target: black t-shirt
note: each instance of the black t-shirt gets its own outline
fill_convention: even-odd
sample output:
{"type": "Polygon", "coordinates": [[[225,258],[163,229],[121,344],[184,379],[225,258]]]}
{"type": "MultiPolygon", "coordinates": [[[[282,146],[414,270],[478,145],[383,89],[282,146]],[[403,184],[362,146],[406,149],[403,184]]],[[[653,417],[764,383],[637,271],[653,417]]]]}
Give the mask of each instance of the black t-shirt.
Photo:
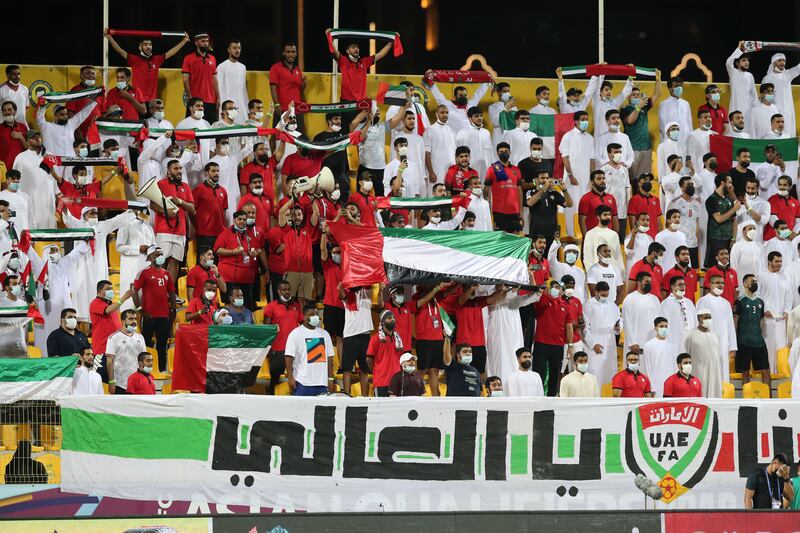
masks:
{"type": "MultiPolygon", "coordinates": [[[[557,225],[557,220],[558,206],[565,206],[565,199],[563,195],[556,191],[552,190],[544,193],[537,203],[530,207],[530,235],[532,236],[538,233],[542,233],[549,238],[557,225]]],[[[526,200],[535,194],[536,190],[532,190],[526,191],[525,196],[526,200]]]]}
{"type": "Polygon", "coordinates": [[[535,182],[538,177],[538,175],[541,170],[545,170],[552,175],[552,166],[550,161],[544,159],[538,162],[534,161],[529,156],[519,162],[518,167],[520,170],[523,182],[530,183],[535,182]]]}
{"type": "Polygon", "coordinates": [[[782,502],[784,485],[784,480],[780,478],[775,474],[771,474],[767,476],[765,468],[759,468],[751,473],[747,479],[746,488],[754,491],[753,500],[753,509],[772,509],[772,498],[782,502]]]}
{"type": "MultiPolygon", "coordinates": [[[[336,177],[347,174],[348,168],[347,154],[345,150],[341,150],[326,157],[323,162],[323,166],[328,167],[334,175],[336,177]]],[[[348,133],[336,132],[331,132],[323,131],[315,136],[312,140],[316,143],[326,142],[343,139],[348,133]]]]}
{"type": "Polygon", "coordinates": [[[731,177],[735,193],[737,197],[745,196],[746,182],[748,178],[755,178],[755,173],[749,168],[745,169],[745,172],[739,172],[735,167],[730,169],[729,173],[731,177]]]}
{"type": "Polygon", "coordinates": [[[449,365],[445,365],[447,391],[446,396],[451,397],[479,397],[481,392],[480,374],[475,368],[470,365],[465,365],[458,362],[454,358],[449,365]]]}
{"type": "Polygon", "coordinates": [[[84,347],[89,346],[87,338],[81,331],[76,330],[74,335],[70,334],[61,327],[59,327],[49,334],[46,343],[49,357],[60,356],[69,356],[82,353],[84,347]]]}

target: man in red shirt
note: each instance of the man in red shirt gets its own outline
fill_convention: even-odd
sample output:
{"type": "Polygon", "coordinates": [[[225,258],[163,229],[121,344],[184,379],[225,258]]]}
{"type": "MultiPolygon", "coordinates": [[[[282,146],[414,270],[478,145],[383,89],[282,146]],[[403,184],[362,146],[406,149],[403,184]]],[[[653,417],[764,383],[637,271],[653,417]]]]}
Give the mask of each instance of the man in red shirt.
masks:
{"type": "Polygon", "coordinates": [[[613,195],[606,193],[605,174],[602,170],[596,170],[591,173],[591,190],[582,196],[579,202],[579,223],[582,235],[586,235],[587,231],[597,226],[599,222],[596,213],[597,206],[606,205],[612,210],[612,229],[618,232],[619,224],[617,210],[617,204],[613,195]]]}
{"type": "Polygon", "coordinates": [[[168,205],[167,211],[160,205],[150,202],[150,209],[155,212],[155,220],[154,229],[156,236],[156,243],[167,261],[167,269],[172,279],[177,279],[178,269],[184,257],[187,231],[186,224],[186,215],[195,216],[194,198],[188,184],[182,181],[182,164],[176,159],[168,161],[167,177],[157,182],[158,186],[164,197],[170,199],[177,209],[173,209],[168,205]]]}
{"type": "Polygon", "coordinates": [[[497,229],[515,234],[521,230],[522,224],[520,216],[522,199],[522,190],[520,186],[522,178],[519,168],[510,163],[510,145],[504,141],[497,145],[497,154],[499,159],[488,168],[484,183],[484,197],[491,202],[494,222],[497,229]]]}
{"type": "Polygon", "coordinates": [[[290,200],[281,207],[278,217],[278,226],[283,230],[282,239],[283,247],[280,252],[285,256],[285,279],[290,282],[292,289],[292,296],[296,297],[302,306],[307,301],[313,299],[314,288],[313,265],[313,243],[317,230],[319,219],[318,204],[312,201],[312,213],[307,222],[305,219],[304,210],[299,206],[294,205],[294,201],[290,200]]]}
{"type": "Polygon", "coordinates": [[[698,275],[697,270],[691,267],[691,262],[689,248],[683,245],[676,248],[675,253],[676,263],[674,267],[663,274],[661,287],[662,295],[662,299],[665,298],[672,292],[670,288],[671,280],[674,276],[679,276],[685,279],[686,286],[685,289],[685,297],[696,303],[696,292],[698,285],[698,275]]]}
{"type": "MultiPolygon", "coordinates": [[[[341,75],[341,83],[340,98],[342,102],[351,102],[366,99],[366,79],[368,68],[387,55],[394,43],[390,41],[379,51],[374,56],[360,57],[360,45],[355,42],[348,42],[345,55],[341,54],[338,49],[333,51],[333,58],[338,64],[341,75]]],[[[345,124],[349,124],[352,118],[345,120],[344,115],[341,120],[345,124]]],[[[330,33],[330,27],[325,33],[330,33]]]]}
{"type": "Polygon", "coordinates": [[[218,309],[217,297],[217,285],[215,281],[211,279],[206,279],[203,284],[202,290],[197,291],[187,307],[186,314],[186,322],[194,324],[206,324],[211,325],[213,322],[212,317],[214,312],[218,309]]]}
{"type": "MultiPolygon", "coordinates": [[[[71,116],[77,113],[92,102],[97,102],[96,106],[84,121],[79,128],[82,137],[88,142],[90,149],[90,155],[97,154],[100,148],[101,140],[98,129],[95,123],[96,119],[100,117],[102,111],[106,109],[105,98],[102,93],[98,96],[86,97],[66,102],[66,107],[71,116]]],[[[81,82],[77,85],[72,87],[69,92],[75,92],[95,88],[96,84],[96,73],[94,67],[86,65],[80,68],[80,74],[81,82]]]]}
{"type": "MultiPolygon", "coordinates": [[[[782,220],[786,222],[791,230],[794,228],[800,215],[800,201],[793,197],[789,196],[792,180],[789,176],[783,175],[778,178],[777,184],[778,192],[769,198],[769,202],[771,210],[771,216],[775,216],[777,220],[782,220]]],[[[774,237],[777,233],[770,222],[764,228],[764,242],[774,237]]]]}
{"type": "Polygon", "coordinates": [[[667,379],[664,383],[664,398],[669,398],[702,397],[702,386],[698,378],[691,375],[692,370],[691,355],[687,353],[681,353],[677,358],[678,372],[667,379]]]}
{"type": "Polygon", "coordinates": [[[612,380],[613,397],[647,398],[654,397],[649,378],[639,371],[639,355],[633,352],[629,352],[626,357],[626,368],[615,375],[612,380]]]}
{"type": "Polygon", "coordinates": [[[137,357],[138,367],[137,371],[130,375],[127,382],[125,390],[127,394],[148,395],[155,395],[155,383],[152,375],[153,365],[153,360],[152,355],[148,352],[140,352],[137,357]]]}
{"type": "Polygon", "coordinates": [[[104,113],[111,105],[117,105],[122,111],[122,118],[128,120],[137,121],[147,112],[146,101],[141,91],[137,88],[130,85],[131,71],[125,67],[121,67],[116,70],[116,86],[108,91],[106,95],[104,113]]]}
{"type": "Polygon", "coordinates": [[[279,141],[274,156],[269,156],[267,144],[259,142],[254,145],[253,152],[253,160],[239,169],[239,184],[241,197],[250,192],[251,181],[256,174],[262,178],[263,195],[269,199],[270,203],[274,204],[275,198],[276,176],[278,163],[283,156],[285,145],[282,141],[279,141]]]}
{"type": "Polygon", "coordinates": [[[122,326],[119,314],[119,308],[133,294],[129,288],[117,302],[113,302],[114,292],[112,283],[107,280],[101,280],[97,285],[97,297],[90,303],[89,310],[92,329],[92,349],[95,354],[103,354],[103,362],[99,371],[104,382],[109,381],[106,370],[107,366],[105,358],[106,344],[108,337],[117,331],[122,326]]]}
{"type": "Polygon", "coordinates": [[[281,170],[281,174],[284,178],[285,184],[289,178],[296,178],[306,176],[312,177],[317,175],[320,171],[324,160],[330,152],[318,150],[310,150],[306,148],[298,147],[297,152],[286,157],[281,170]]]}
{"type": "Polygon", "coordinates": [[[190,301],[193,298],[195,289],[201,290],[205,280],[213,280],[223,295],[227,292],[227,287],[224,279],[221,275],[218,268],[215,264],[214,255],[212,248],[202,249],[201,247],[196,265],[189,270],[186,278],[187,292],[187,296],[190,301]]]}
{"type": "Polygon", "coordinates": [[[219,234],[214,245],[214,251],[219,257],[219,267],[221,275],[225,278],[228,292],[234,287],[242,288],[246,307],[252,308],[254,302],[253,295],[254,285],[258,278],[258,269],[259,261],[263,261],[266,268],[266,255],[262,259],[263,249],[263,238],[260,233],[254,234],[248,231],[247,222],[247,214],[243,211],[237,211],[233,216],[233,224],[219,234]]]}
{"type": "Polygon", "coordinates": [[[659,231],[663,228],[663,224],[660,218],[661,214],[660,200],[651,194],[653,174],[642,174],[638,179],[638,192],[631,199],[628,205],[628,222],[631,228],[640,212],[648,212],[650,219],[650,225],[647,232],[654,240],[659,231]]]}
{"type": "Polygon", "coordinates": [[[573,326],[577,319],[561,297],[563,292],[560,283],[552,279],[549,291],[541,296],[540,300],[535,303],[535,314],[537,322],[533,348],[534,362],[534,369],[540,374],[546,395],[553,397],[558,393],[562,362],[564,355],[564,344],[568,346],[567,357],[572,357],[573,343],[567,343],[567,339],[573,339],[573,326]]]}
{"type": "MultiPolygon", "coordinates": [[[[324,292],[322,300],[324,307],[324,328],[330,335],[338,353],[342,353],[342,345],[344,322],[344,302],[339,298],[338,287],[342,280],[341,255],[341,249],[335,242],[331,242],[327,227],[323,227],[320,240],[320,256],[324,280],[324,292]]],[[[410,344],[405,347],[410,348],[410,344]]]]}
{"type": "Polygon", "coordinates": [[[270,380],[268,394],[274,394],[275,386],[279,383],[280,377],[285,369],[284,354],[289,333],[305,320],[301,305],[291,296],[291,287],[288,281],[280,281],[277,289],[278,298],[269,303],[264,309],[264,323],[269,324],[276,324],[279,329],[270,351],[270,360],[269,364],[270,374],[270,380]]]}
{"type": "MultiPolygon", "coordinates": [[[[628,278],[627,293],[633,292],[636,288],[637,283],[636,281],[637,277],[640,272],[646,272],[651,275],[652,281],[650,293],[661,300],[661,291],[663,275],[663,271],[660,264],[666,247],[657,242],[651,242],[648,248],[648,254],[643,258],[635,262],[629,274],[628,278]]],[[[630,260],[636,259],[632,257],[630,260]]]]}
{"type": "Polygon", "coordinates": [[[349,197],[348,202],[355,204],[361,216],[361,223],[365,226],[376,227],[377,223],[375,215],[376,208],[375,197],[373,192],[373,185],[372,174],[366,171],[356,176],[356,192],[349,197]]]}
{"type": "MultiPolygon", "coordinates": [[[[270,89],[273,105],[273,126],[277,125],[283,112],[288,109],[291,102],[304,102],[303,93],[306,83],[306,79],[296,62],[297,56],[297,47],[295,43],[288,42],[283,45],[282,54],[282,60],[272,65],[269,71],[269,79],[270,89]]],[[[304,131],[303,120],[303,113],[296,116],[299,131],[304,131]]]]}
{"type": "Polygon", "coordinates": [[[729,252],[726,248],[722,248],[717,251],[716,257],[716,264],[710,267],[706,272],[703,283],[704,295],[710,291],[710,281],[712,277],[719,276],[723,278],[724,282],[722,297],[726,299],[733,306],[736,299],[736,294],[738,287],[738,274],[730,265],[730,256],[729,252]]]}
{"type": "Polygon", "coordinates": [[[412,324],[414,313],[414,307],[413,302],[405,300],[404,286],[400,285],[394,285],[389,290],[388,298],[384,296],[384,301],[385,309],[392,312],[396,321],[396,330],[402,339],[404,348],[410,351],[412,344],[412,324]]]}
{"type": "Polygon", "coordinates": [[[4,162],[7,169],[12,169],[16,156],[27,149],[25,138],[28,128],[25,124],[16,121],[17,109],[16,103],[12,101],[4,101],[1,107],[3,120],[0,124],[0,161],[4,162]]]}
{"type": "Polygon", "coordinates": [[[391,310],[386,309],[381,312],[379,319],[380,324],[376,333],[372,334],[367,348],[366,355],[370,364],[373,376],[373,385],[376,397],[389,397],[388,389],[390,380],[394,374],[400,370],[399,359],[405,350],[401,336],[397,330],[396,318],[391,310]]]}
{"type": "MultiPolygon", "coordinates": [[[[182,73],[185,96],[187,100],[196,97],[202,99],[204,106],[204,117],[210,124],[218,121],[218,105],[221,104],[217,74],[217,62],[214,56],[209,53],[210,47],[210,39],[208,33],[200,33],[194,36],[195,50],[184,57],[182,65],[182,73]]],[[[190,114],[187,109],[186,117],[190,114]]]]}
{"type": "Polygon", "coordinates": [[[261,231],[263,235],[266,235],[275,222],[273,213],[275,204],[273,199],[268,196],[263,185],[263,179],[261,174],[255,173],[251,173],[249,180],[249,185],[247,188],[247,192],[242,194],[236,209],[241,210],[246,203],[252,203],[256,208],[256,225],[261,231]]]}
{"type": "Polygon", "coordinates": [[[115,51],[126,60],[133,73],[134,78],[142,94],[143,101],[147,102],[157,98],[157,89],[159,69],[164,62],[179,52],[182,47],[190,41],[189,36],[186,32],[178,44],[164,54],[153,54],[153,46],[151,38],[144,38],[139,41],[138,46],[139,54],[125,52],[106,28],[104,34],[115,51]]]}
{"type": "MultiPolygon", "coordinates": [[[[74,197],[97,198],[102,196],[101,191],[104,181],[99,180],[93,181],[84,165],[74,165],[71,170],[73,182],[72,183],[56,175],[55,177],[60,193],[66,197],[74,197]]],[[[72,215],[76,218],[80,219],[83,205],[76,202],[65,203],[67,207],[72,215]]],[[[111,175],[105,179],[105,183],[109,180],[111,175]]]]}
{"type": "Polygon", "coordinates": [[[215,162],[208,162],[204,168],[205,181],[192,190],[193,202],[202,207],[195,212],[194,220],[198,258],[201,249],[213,248],[217,238],[226,228],[225,215],[228,205],[228,194],[224,187],[219,185],[220,175],[219,165],[215,162]]]}
{"type": "Polygon", "coordinates": [[[137,309],[141,308],[142,320],[141,330],[147,346],[152,348],[154,335],[160,369],[167,369],[167,345],[172,329],[172,323],[175,317],[176,303],[175,287],[173,279],[167,270],[162,267],[165,262],[165,256],[159,247],[152,245],[148,248],[147,255],[149,265],[138,274],[134,283],[133,301],[137,309]]]}
{"type": "Polygon", "coordinates": [[[456,163],[450,166],[445,174],[444,183],[453,196],[466,190],[468,181],[473,177],[480,177],[475,169],[470,167],[471,152],[468,146],[458,146],[455,153],[456,163]]]}
{"type": "Polygon", "coordinates": [[[705,93],[706,103],[702,105],[698,108],[698,113],[703,112],[707,112],[711,115],[712,125],[711,130],[722,136],[725,126],[729,122],[728,113],[725,107],[721,106],[719,103],[721,95],[719,87],[713,83],[705,87],[705,93]]]}

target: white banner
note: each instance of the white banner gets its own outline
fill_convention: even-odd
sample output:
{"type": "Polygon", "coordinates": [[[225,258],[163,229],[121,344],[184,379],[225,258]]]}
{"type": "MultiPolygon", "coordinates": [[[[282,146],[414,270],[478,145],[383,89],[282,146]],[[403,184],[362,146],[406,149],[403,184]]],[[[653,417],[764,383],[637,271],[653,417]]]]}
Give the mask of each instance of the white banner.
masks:
{"type": "Polygon", "coordinates": [[[742,508],[745,478],[781,451],[796,463],[800,424],[800,402],[789,400],[747,400],[660,401],[487,398],[472,399],[426,398],[383,399],[309,398],[218,395],[178,395],[139,397],[78,397],[63,399],[62,490],[69,492],[142,500],[188,500],[267,507],[275,510],[321,512],[384,511],[485,511],[567,509],[640,509],[644,498],[632,481],[639,472],[661,485],[665,494],[658,508],[742,508]]]}

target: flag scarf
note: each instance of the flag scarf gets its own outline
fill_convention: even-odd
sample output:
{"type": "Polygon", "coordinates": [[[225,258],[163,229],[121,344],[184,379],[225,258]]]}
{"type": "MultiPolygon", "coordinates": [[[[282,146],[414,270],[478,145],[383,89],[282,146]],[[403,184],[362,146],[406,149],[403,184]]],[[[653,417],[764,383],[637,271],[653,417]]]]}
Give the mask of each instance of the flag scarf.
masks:
{"type": "Polygon", "coordinates": [[[147,210],[150,203],[141,201],[134,201],[118,200],[106,198],[92,198],[81,196],[67,196],[63,197],[65,202],[78,204],[84,207],[95,207],[100,209],[123,210],[131,209],[134,210],[147,210]]]}
{"type": "Polygon", "coordinates": [[[330,54],[335,53],[336,49],[333,42],[334,39],[342,39],[346,38],[355,39],[366,39],[385,40],[393,42],[393,51],[394,57],[398,57],[403,54],[403,49],[399,34],[398,32],[362,30],[358,30],[339,28],[335,28],[326,33],[330,54]]]}
{"type": "Polygon", "coordinates": [[[433,82],[454,83],[490,83],[494,82],[492,75],[486,71],[443,70],[428,70],[423,77],[423,81],[430,86],[433,82]]]}
{"type": "Polygon", "coordinates": [[[447,208],[453,207],[468,206],[470,198],[463,198],[459,196],[455,197],[429,197],[425,198],[411,197],[399,197],[385,196],[376,198],[376,207],[380,209],[403,209],[407,210],[414,209],[447,208]]]}
{"type": "Polygon", "coordinates": [[[40,97],[47,102],[66,102],[99,95],[104,92],[104,86],[88,89],[84,89],[72,92],[51,92],[45,93],[40,97]]]}
{"type": "MultiPolygon", "coordinates": [[[[563,163],[558,148],[562,138],[569,131],[574,128],[574,117],[572,113],[543,115],[539,114],[531,114],[529,131],[535,132],[536,136],[543,140],[543,159],[554,159],[553,177],[560,177],[563,170],[563,163]]],[[[500,115],[500,127],[505,131],[514,130],[516,126],[514,119],[515,111],[502,111],[500,115]]]]}
{"type": "MultiPolygon", "coordinates": [[[[34,241],[56,242],[61,241],[93,240],[95,237],[93,228],[52,228],[50,229],[36,229],[28,230],[23,234],[28,234],[29,240],[34,241]]],[[[23,247],[21,242],[20,247],[23,247]]]]}
{"type": "Polygon", "coordinates": [[[319,113],[342,112],[352,112],[372,109],[371,108],[371,102],[368,98],[354,102],[348,103],[311,104],[303,102],[295,102],[294,109],[296,113],[319,113]]]}
{"type": "Polygon", "coordinates": [[[74,356],[25,359],[12,359],[0,358],[0,403],[8,403],[20,400],[37,399],[56,399],[69,395],[71,391],[71,385],[78,358],[74,356]]]}
{"type": "Polygon", "coordinates": [[[55,166],[74,166],[78,165],[91,166],[115,166],[124,164],[124,157],[113,158],[111,157],[75,157],[59,156],[51,154],[46,154],[43,159],[43,163],[51,168],[55,166]]]}
{"type": "Polygon", "coordinates": [[[141,30],[108,29],[108,33],[113,36],[132,37],[140,37],[144,38],[149,37],[151,38],[156,37],[183,37],[186,33],[175,31],[163,31],[141,30]]]}
{"type": "Polygon", "coordinates": [[[655,77],[656,69],[647,67],[612,64],[593,64],[591,65],[582,65],[561,67],[561,72],[563,76],[570,76],[583,75],[587,77],[596,76],[614,76],[633,77],[637,76],[651,77],[655,77]]]}
{"type": "MultiPolygon", "coordinates": [[[[717,173],[725,172],[733,168],[737,151],[742,148],[746,148],[750,150],[751,164],[766,163],[764,150],[767,145],[773,145],[778,153],[782,154],[786,164],[793,163],[796,171],[798,156],[798,138],[778,139],[769,139],[763,140],[735,138],[722,135],[712,135],[709,137],[710,143],[710,152],[716,155],[718,163],[717,173]]],[[[787,168],[787,174],[796,175],[787,168]]]]}
{"type": "Polygon", "coordinates": [[[342,248],[343,283],[345,287],[363,286],[386,281],[397,283],[430,284],[449,279],[464,283],[495,284],[504,283],[516,286],[526,286],[530,283],[527,261],[530,250],[530,240],[503,232],[463,231],[434,231],[418,229],[378,228],[348,225],[344,221],[328,224],[335,238],[342,248]]]}
{"type": "Polygon", "coordinates": [[[232,392],[241,386],[242,380],[252,368],[261,366],[277,333],[277,327],[273,325],[204,325],[183,325],[177,330],[173,381],[173,389],[204,393],[232,392]]]}
{"type": "Polygon", "coordinates": [[[795,50],[800,49],[800,42],[779,42],[757,41],[744,41],[743,44],[745,53],[746,52],[766,51],[777,50],[793,49],[795,50]]]}
{"type": "Polygon", "coordinates": [[[406,88],[404,85],[389,85],[388,83],[380,82],[376,97],[376,101],[380,104],[385,105],[390,105],[403,106],[407,103],[406,88]]]}

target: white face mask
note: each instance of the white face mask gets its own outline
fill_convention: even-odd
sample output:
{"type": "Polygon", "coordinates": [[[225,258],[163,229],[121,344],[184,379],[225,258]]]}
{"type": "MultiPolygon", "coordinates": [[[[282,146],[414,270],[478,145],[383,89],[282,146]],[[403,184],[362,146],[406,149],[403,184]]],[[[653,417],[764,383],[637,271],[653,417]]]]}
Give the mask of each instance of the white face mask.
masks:
{"type": "Polygon", "coordinates": [[[338,201],[341,196],[341,192],[339,189],[335,189],[335,190],[331,192],[330,197],[333,202],[338,201]]]}
{"type": "Polygon", "coordinates": [[[339,132],[341,129],[341,125],[331,124],[330,128],[332,132],[339,132]]]}
{"type": "Polygon", "coordinates": [[[154,111],[152,115],[155,120],[160,121],[164,119],[165,113],[162,111],[154,111]]]}
{"type": "Polygon", "coordinates": [[[623,157],[622,153],[615,153],[612,158],[614,162],[614,163],[618,163],[622,162],[623,158],[623,157]]]}
{"type": "Polygon", "coordinates": [[[576,291],[572,288],[568,288],[564,290],[564,295],[569,298],[573,297],[575,292],[576,291]]]}
{"type": "Polygon", "coordinates": [[[460,364],[467,365],[471,364],[473,357],[470,353],[469,355],[462,355],[460,360],[460,364]]]}
{"type": "Polygon", "coordinates": [[[610,132],[615,133],[619,132],[620,128],[621,127],[617,124],[610,124],[608,127],[608,128],[610,132]]]}
{"type": "Polygon", "coordinates": [[[682,365],[682,372],[686,375],[691,375],[692,371],[692,364],[690,363],[686,363],[682,365]]]}
{"type": "Polygon", "coordinates": [[[639,226],[638,231],[641,233],[645,233],[649,231],[649,226],[639,226]]]}
{"type": "Polygon", "coordinates": [[[77,326],[77,320],[75,317],[65,318],[65,325],[67,329],[74,330],[77,326]]]}
{"type": "Polygon", "coordinates": [[[220,317],[220,323],[223,325],[228,325],[232,324],[233,320],[233,318],[228,314],[226,314],[220,317]]]}
{"type": "Polygon", "coordinates": [[[490,397],[504,397],[504,391],[500,390],[492,390],[490,393],[490,397]]]}
{"type": "Polygon", "coordinates": [[[10,124],[14,122],[15,118],[15,116],[13,115],[3,116],[4,123],[5,122],[8,124],[10,124]]]}
{"type": "Polygon", "coordinates": [[[255,119],[260,121],[261,120],[264,118],[264,113],[262,112],[254,112],[253,114],[255,119]]]}
{"type": "Polygon", "coordinates": [[[230,151],[230,146],[227,144],[223,144],[219,145],[219,152],[223,155],[228,155],[230,151]]]}
{"type": "Polygon", "coordinates": [[[86,147],[81,147],[80,149],[79,147],[78,155],[81,157],[87,157],[88,155],[88,148],[86,147]]]}
{"type": "Polygon", "coordinates": [[[670,225],[670,229],[673,229],[671,230],[676,231],[680,229],[680,224],[678,223],[671,223],[670,225]]]}
{"type": "Polygon", "coordinates": [[[216,292],[212,291],[205,291],[204,294],[205,298],[210,301],[211,300],[213,299],[216,294],[216,292]]]}
{"type": "Polygon", "coordinates": [[[542,150],[531,150],[531,157],[533,157],[535,159],[539,159],[541,158],[543,153],[542,150]]]}
{"type": "Polygon", "coordinates": [[[638,372],[639,366],[639,364],[637,363],[627,363],[627,369],[631,371],[632,372],[638,372]]]}
{"type": "Polygon", "coordinates": [[[723,293],[723,288],[713,287],[711,289],[712,294],[719,296],[723,293]]]}
{"type": "Polygon", "coordinates": [[[142,371],[149,374],[150,373],[153,371],[153,367],[151,366],[146,366],[141,368],[142,371]]]}
{"type": "Polygon", "coordinates": [[[51,253],[50,255],[49,253],[49,258],[52,263],[58,263],[58,262],[60,259],[60,254],[58,253],[51,253]]]}
{"type": "Polygon", "coordinates": [[[712,319],[710,318],[706,319],[701,319],[700,321],[700,325],[705,328],[709,330],[712,324],[712,319]]]}
{"type": "Polygon", "coordinates": [[[237,118],[238,114],[238,110],[236,109],[228,109],[226,112],[230,120],[234,120],[237,118]]]}
{"type": "Polygon", "coordinates": [[[582,363],[576,365],[577,370],[582,373],[586,373],[588,370],[588,364],[586,363],[582,363]]]}
{"type": "Polygon", "coordinates": [[[755,240],[757,234],[755,229],[750,229],[745,232],[745,237],[751,241],[755,240]]]}
{"type": "Polygon", "coordinates": [[[127,82],[123,81],[117,81],[116,84],[116,88],[121,91],[122,90],[124,90],[127,86],[127,82]]]}
{"type": "Polygon", "coordinates": [[[560,289],[558,288],[551,288],[550,291],[550,295],[554,298],[559,298],[560,296],[560,289]]]}
{"type": "Polygon", "coordinates": [[[509,92],[505,93],[501,93],[500,97],[502,102],[508,102],[511,98],[511,93],[509,92]]]}
{"type": "Polygon", "coordinates": [[[565,254],[565,259],[568,264],[573,265],[576,263],[578,257],[578,253],[576,252],[569,252],[565,254]]]}
{"type": "Polygon", "coordinates": [[[482,192],[482,189],[479,187],[475,188],[472,188],[471,191],[473,195],[477,197],[481,196],[482,192]]]}
{"type": "Polygon", "coordinates": [[[430,222],[433,224],[437,224],[441,222],[441,217],[430,217],[430,222]]]}
{"type": "Polygon", "coordinates": [[[405,295],[403,294],[397,294],[393,296],[393,298],[396,304],[401,305],[405,302],[405,295]]]}
{"type": "Polygon", "coordinates": [[[365,180],[363,181],[362,182],[362,188],[365,192],[369,192],[371,191],[373,187],[373,183],[371,181],[365,180]]]}
{"type": "Polygon", "coordinates": [[[264,189],[262,188],[264,187],[259,187],[255,188],[252,188],[251,191],[253,194],[257,195],[257,196],[262,194],[264,189]]]}
{"type": "Polygon", "coordinates": [[[407,146],[401,146],[397,148],[397,152],[399,156],[406,156],[408,152],[408,150],[407,146]]]}
{"type": "Polygon", "coordinates": [[[87,224],[91,227],[93,227],[97,226],[98,222],[98,218],[94,217],[91,217],[86,219],[87,224]]]}
{"type": "Polygon", "coordinates": [[[412,364],[408,364],[403,366],[404,373],[405,372],[410,374],[416,371],[416,366],[412,364]]]}
{"type": "Polygon", "coordinates": [[[539,102],[542,106],[547,107],[549,104],[549,99],[540,99],[539,102]]]}
{"type": "Polygon", "coordinates": [[[684,297],[685,295],[685,290],[676,290],[674,293],[677,298],[679,299],[684,297]]]}
{"type": "Polygon", "coordinates": [[[287,131],[295,131],[297,128],[297,124],[295,123],[288,123],[286,126],[287,131]]]}
{"type": "Polygon", "coordinates": [[[203,119],[204,115],[204,110],[200,109],[202,110],[194,110],[192,113],[192,117],[197,120],[203,119]]]}
{"type": "Polygon", "coordinates": [[[96,80],[92,79],[87,79],[83,82],[85,86],[90,87],[94,86],[96,82],[96,80]]]}
{"type": "Polygon", "coordinates": [[[778,195],[785,197],[789,195],[789,190],[778,190],[778,195]]]}
{"type": "Polygon", "coordinates": [[[520,121],[519,127],[522,131],[526,131],[529,129],[530,125],[530,123],[526,121],[520,121]]]}

